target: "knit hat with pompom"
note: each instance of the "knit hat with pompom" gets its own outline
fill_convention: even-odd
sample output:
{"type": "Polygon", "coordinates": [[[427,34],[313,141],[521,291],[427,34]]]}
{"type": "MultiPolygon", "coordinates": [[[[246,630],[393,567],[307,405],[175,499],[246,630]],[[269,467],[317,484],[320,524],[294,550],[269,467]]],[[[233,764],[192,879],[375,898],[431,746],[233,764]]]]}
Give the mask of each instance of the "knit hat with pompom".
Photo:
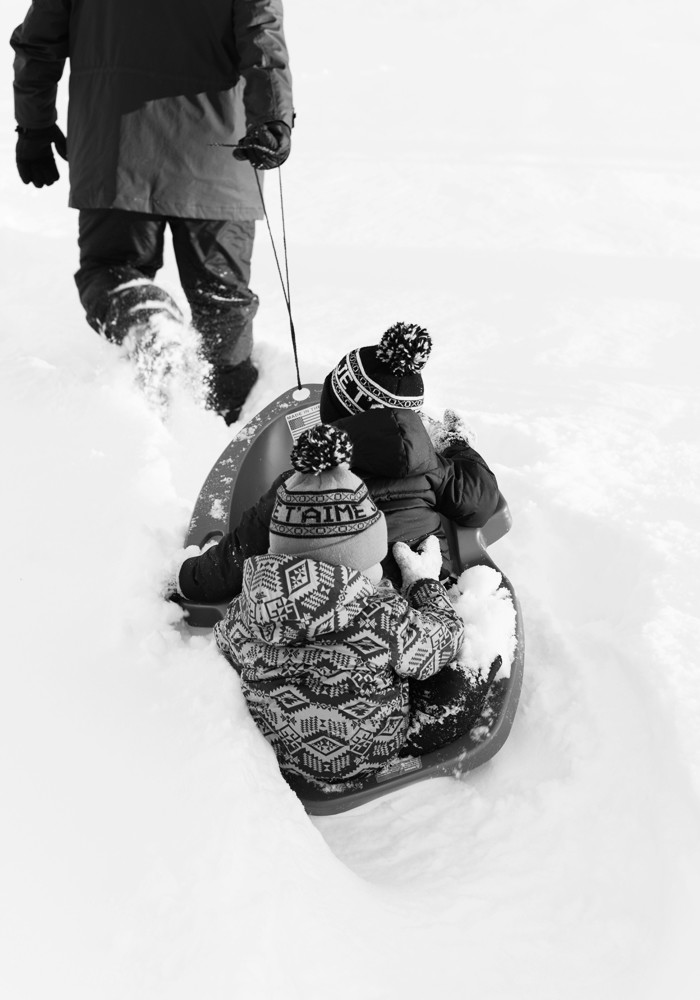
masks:
{"type": "Polygon", "coordinates": [[[299,438],[291,454],[292,464],[296,472],[279,487],[270,525],[270,553],[305,556],[335,565],[342,565],[362,572],[380,562],[388,554],[387,531],[384,516],[376,507],[363,481],[350,471],[352,444],[346,432],[334,427],[320,424],[304,432],[299,438]]]}
{"type": "Polygon", "coordinates": [[[321,400],[321,418],[328,423],[378,406],[390,408],[420,409],[423,404],[424,387],[421,372],[429,357],[432,346],[431,336],[420,326],[398,322],[385,332],[379,344],[353,350],[342,359],[325,379],[321,400]]]}

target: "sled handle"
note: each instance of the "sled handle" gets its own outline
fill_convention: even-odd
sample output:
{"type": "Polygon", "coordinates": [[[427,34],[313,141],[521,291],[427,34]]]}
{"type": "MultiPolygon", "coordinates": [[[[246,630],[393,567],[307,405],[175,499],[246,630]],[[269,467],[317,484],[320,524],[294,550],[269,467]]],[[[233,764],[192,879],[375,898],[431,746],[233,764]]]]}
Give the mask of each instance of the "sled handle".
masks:
{"type": "Polygon", "coordinates": [[[465,569],[473,565],[491,561],[487,553],[487,548],[506,534],[512,526],[512,518],[506,499],[501,495],[495,512],[484,526],[478,529],[463,527],[448,519],[441,518],[443,529],[447,538],[453,573],[457,576],[465,569]]]}

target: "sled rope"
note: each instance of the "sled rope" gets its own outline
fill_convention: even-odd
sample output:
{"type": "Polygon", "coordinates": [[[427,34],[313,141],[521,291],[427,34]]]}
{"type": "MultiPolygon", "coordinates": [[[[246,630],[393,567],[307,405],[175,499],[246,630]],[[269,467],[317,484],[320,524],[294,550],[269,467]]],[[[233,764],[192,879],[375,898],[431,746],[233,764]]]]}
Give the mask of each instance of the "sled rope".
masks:
{"type": "MultiPolygon", "coordinates": [[[[291,302],[285,217],[281,173],[281,168],[277,168],[278,172],[279,189],[286,282],[283,276],[276,245],[274,239],[258,173],[258,168],[253,168],[257,186],[270,239],[286,306],[289,318],[292,345],[298,390],[302,390],[295,329],[291,309],[291,302]]],[[[222,143],[208,143],[209,146],[236,149],[238,144],[222,143]]]]}
{"type": "Polygon", "coordinates": [[[281,213],[283,246],[286,283],[283,274],[269,218],[257,169],[254,170],[257,185],[271,243],[290,323],[290,330],[298,390],[302,388],[300,374],[296,336],[291,307],[291,300],[286,232],[286,226],[281,171],[278,167],[279,192],[281,213]]]}

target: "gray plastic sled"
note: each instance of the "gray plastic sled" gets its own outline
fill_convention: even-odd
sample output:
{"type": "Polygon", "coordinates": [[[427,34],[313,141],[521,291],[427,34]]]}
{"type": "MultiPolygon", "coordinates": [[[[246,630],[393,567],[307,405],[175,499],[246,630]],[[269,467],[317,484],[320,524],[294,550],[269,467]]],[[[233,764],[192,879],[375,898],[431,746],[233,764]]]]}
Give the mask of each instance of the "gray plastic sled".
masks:
{"type": "MultiPolygon", "coordinates": [[[[311,815],[340,813],[405,785],[436,776],[457,776],[488,761],[503,745],[509,735],[518,704],[524,669],[524,638],[521,609],[512,586],[493,561],[486,549],[511,529],[511,516],[504,500],[493,516],[482,529],[465,529],[443,519],[455,576],[470,566],[487,565],[499,572],[512,598],[516,614],[516,646],[509,677],[497,681],[489,690],[480,718],[467,736],[420,757],[405,758],[393,768],[336,786],[327,785],[322,788],[294,776],[286,779],[311,815]]],[[[242,513],[256,502],[277,476],[290,468],[290,451],[300,433],[319,422],[320,385],[307,385],[284,393],[255,416],[225,448],[201,488],[190,523],[185,544],[202,546],[223,536],[239,523],[242,513]]],[[[190,628],[209,629],[224,615],[227,607],[181,600],[190,628]]]]}

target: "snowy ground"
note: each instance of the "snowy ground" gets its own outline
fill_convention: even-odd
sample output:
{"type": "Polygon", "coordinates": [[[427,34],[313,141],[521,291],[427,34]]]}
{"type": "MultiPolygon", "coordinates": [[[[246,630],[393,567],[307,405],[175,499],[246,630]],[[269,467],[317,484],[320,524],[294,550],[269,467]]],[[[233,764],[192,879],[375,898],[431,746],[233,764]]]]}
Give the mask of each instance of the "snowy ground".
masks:
{"type": "MultiPolygon", "coordinates": [[[[508,743],[492,762],[463,781],[428,782],[339,817],[311,821],[278,775],[271,753],[247,716],[236,678],[205,637],[189,638],[157,593],[201,483],[230,436],[224,424],[183,397],[165,424],[145,405],[118,353],[86,328],[74,291],[76,214],[66,209],[66,180],[46,191],[24,189],[14,172],[9,49],[5,59],[0,158],[2,262],[0,404],[3,432],[3,659],[1,708],[0,987],[7,1000],[201,998],[396,998],[487,996],[501,999],[694,997],[700,912],[699,416],[697,347],[700,234],[700,14],[693,0],[364,0],[286,0],[299,117],[293,156],[284,172],[294,305],[304,380],[316,381],[352,346],[370,342],[397,318],[425,324],[437,346],[426,374],[430,405],[457,405],[467,415],[511,505],[515,528],[492,552],[517,589],[527,625],[526,675],[520,710],[508,743]]],[[[293,371],[278,278],[261,228],[253,282],[263,301],[256,333],[263,377],[252,410],[292,384],[293,371]]],[[[2,19],[7,35],[24,14],[25,0],[4,0],[2,19]]],[[[171,261],[163,279],[179,294],[171,261]]]]}

